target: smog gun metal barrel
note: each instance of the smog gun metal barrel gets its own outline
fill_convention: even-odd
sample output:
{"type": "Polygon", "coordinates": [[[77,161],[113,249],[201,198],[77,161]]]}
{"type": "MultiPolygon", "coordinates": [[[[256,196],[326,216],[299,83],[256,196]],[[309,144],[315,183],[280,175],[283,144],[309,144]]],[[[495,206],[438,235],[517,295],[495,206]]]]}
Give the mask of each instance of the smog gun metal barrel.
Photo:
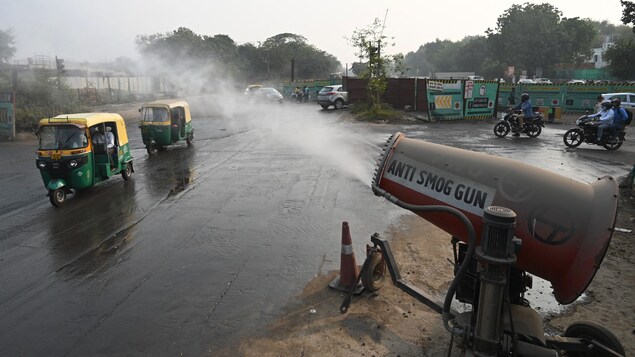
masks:
{"type": "Polygon", "coordinates": [[[618,185],[614,179],[606,176],[591,184],[580,182],[518,161],[408,138],[398,131],[388,139],[384,153],[380,156],[372,187],[374,193],[403,208],[411,211],[466,243],[472,251],[482,238],[474,232],[482,233],[484,210],[490,206],[507,207],[516,213],[516,235],[522,242],[522,250],[518,252],[514,266],[551,282],[556,300],[562,304],[568,304],[576,300],[591,282],[604,257],[611,238],[617,212],[618,185]],[[473,233],[475,244],[469,244],[473,233]],[[429,206],[450,207],[444,209],[429,206]]]}

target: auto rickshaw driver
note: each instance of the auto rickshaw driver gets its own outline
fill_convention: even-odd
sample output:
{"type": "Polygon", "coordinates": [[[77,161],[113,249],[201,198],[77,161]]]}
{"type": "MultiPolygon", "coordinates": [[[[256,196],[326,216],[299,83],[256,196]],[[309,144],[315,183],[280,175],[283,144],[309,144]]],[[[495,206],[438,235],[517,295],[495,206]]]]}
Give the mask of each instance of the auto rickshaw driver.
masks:
{"type": "Polygon", "coordinates": [[[139,126],[141,130],[142,138],[149,155],[153,155],[160,151],[166,150],[166,147],[181,141],[186,141],[188,147],[192,146],[194,137],[189,108],[189,104],[182,100],[165,99],[143,104],[139,111],[141,115],[141,122],[139,126]]]}
{"type": "Polygon", "coordinates": [[[64,203],[68,194],[90,187],[97,183],[108,179],[116,174],[121,174],[124,180],[130,179],[133,174],[132,158],[124,120],[120,115],[113,113],[79,113],[77,114],[64,114],[40,120],[37,134],[39,143],[37,153],[36,166],[39,170],[45,187],[52,205],[58,207],[64,203]],[[113,157],[107,153],[105,130],[109,127],[114,138],[113,157]]]}

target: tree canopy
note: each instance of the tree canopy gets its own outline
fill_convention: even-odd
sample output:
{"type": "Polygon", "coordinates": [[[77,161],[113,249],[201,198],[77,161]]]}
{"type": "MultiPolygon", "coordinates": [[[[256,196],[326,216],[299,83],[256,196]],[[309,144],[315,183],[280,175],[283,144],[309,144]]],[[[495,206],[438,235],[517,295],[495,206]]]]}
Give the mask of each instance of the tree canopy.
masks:
{"type": "Polygon", "coordinates": [[[632,24],[633,25],[632,30],[635,34],[635,3],[630,1],[621,0],[621,4],[623,7],[623,11],[621,20],[623,24],[628,25],[628,24],[632,24]]]}
{"type": "Polygon", "coordinates": [[[174,31],[163,34],[143,35],[137,36],[136,42],[140,51],[145,57],[160,61],[164,65],[170,62],[170,67],[174,67],[177,62],[185,63],[189,66],[193,63],[218,67],[218,72],[239,80],[257,81],[289,79],[291,74],[291,61],[295,64],[295,78],[304,79],[326,78],[331,73],[339,70],[341,65],[334,56],[322,51],[307,43],[306,38],[296,34],[284,33],[273,36],[258,44],[247,43],[239,46],[228,35],[218,35],[210,36],[197,34],[187,28],[181,27],[174,31]]]}
{"type": "MultiPolygon", "coordinates": [[[[608,50],[604,57],[610,61],[609,68],[617,78],[626,79],[633,78],[627,63],[627,58],[633,58],[629,43],[635,43],[635,37],[630,27],[580,18],[565,18],[559,10],[550,4],[532,4],[526,3],[522,5],[513,5],[498,17],[495,29],[487,29],[484,36],[469,36],[459,41],[442,40],[438,39],[420,46],[418,50],[404,55],[404,61],[409,68],[408,75],[431,76],[436,72],[474,72],[489,78],[503,77],[504,70],[509,66],[514,66],[517,73],[525,71],[527,75],[550,76],[555,74],[558,68],[577,66],[590,61],[592,49],[602,47],[608,37],[617,44],[608,50]]],[[[624,8],[623,23],[635,23],[635,7],[632,2],[622,1],[624,8]]]]}
{"type": "Polygon", "coordinates": [[[13,35],[11,29],[4,31],[0,30],[0,63],[7,63],[15,55],[16,49],[14,46],[14,40],[13,35]]]}

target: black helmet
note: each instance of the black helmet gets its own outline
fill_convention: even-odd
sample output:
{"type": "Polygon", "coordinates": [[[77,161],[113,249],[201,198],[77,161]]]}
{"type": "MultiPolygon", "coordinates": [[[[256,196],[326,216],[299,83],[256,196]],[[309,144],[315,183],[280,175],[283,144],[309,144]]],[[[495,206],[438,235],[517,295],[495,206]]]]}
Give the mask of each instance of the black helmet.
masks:
{"type": "Polygon", "coordinates": [[[529,99],[529,94],[527,93],[522,93],[521,97],[521,101],[523,101],[523,102],[529,99]]]}
{"type": "Polygon", "coordinates": [[[612,106],[611,102],[607,100],[606,100],[601,103],[601,107],[604,109],[608,109],[607,110],[611,108],[612,106]]]}
{"type": "Polygon", "coordinates": [[[619,107],[621,104],[621,100],[618,98],[614,98],[611,100],[611,104],[614,106],[612,107],[619,107]]]}

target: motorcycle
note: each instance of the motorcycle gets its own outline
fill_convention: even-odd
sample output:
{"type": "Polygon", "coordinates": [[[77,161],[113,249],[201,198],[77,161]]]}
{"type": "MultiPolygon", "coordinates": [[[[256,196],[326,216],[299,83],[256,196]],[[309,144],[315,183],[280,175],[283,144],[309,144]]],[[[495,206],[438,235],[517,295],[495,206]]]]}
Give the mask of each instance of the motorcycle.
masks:
{"type": "Polygon", "coordinates": [[[597,139],[597,132],[599,123],[586,115],[583,115],[576,120],[576,125],[579,127],[570,129],[564,134],[563,139],[565,145],[571,148],[574,148],[578,146],[583,142],[588,144],[601,146],[610,151],[616,150],[620,148],[625,140],[625,133],[624,129],[619,129],[616,133],[616,138],[611,137],[611,132],[608,128],[603,131],[603,135],[599,141],[597,139]]]}
{"type": "Polygon", "coordinates": [[[501,120],[494,126],[494,132],[495,136],[501,138],[506,136],[511,131],[518,133],[524,133],[531,138],[539,137],[544,126],[544,118],[542,113],[538,112],[534,112],[532,117],[528,119],[526,117],[522,128],[519,127],[517,118],[517,114],[520,114],[520,110],[511,108],[507,108],[502,114],[501,120]]]}

